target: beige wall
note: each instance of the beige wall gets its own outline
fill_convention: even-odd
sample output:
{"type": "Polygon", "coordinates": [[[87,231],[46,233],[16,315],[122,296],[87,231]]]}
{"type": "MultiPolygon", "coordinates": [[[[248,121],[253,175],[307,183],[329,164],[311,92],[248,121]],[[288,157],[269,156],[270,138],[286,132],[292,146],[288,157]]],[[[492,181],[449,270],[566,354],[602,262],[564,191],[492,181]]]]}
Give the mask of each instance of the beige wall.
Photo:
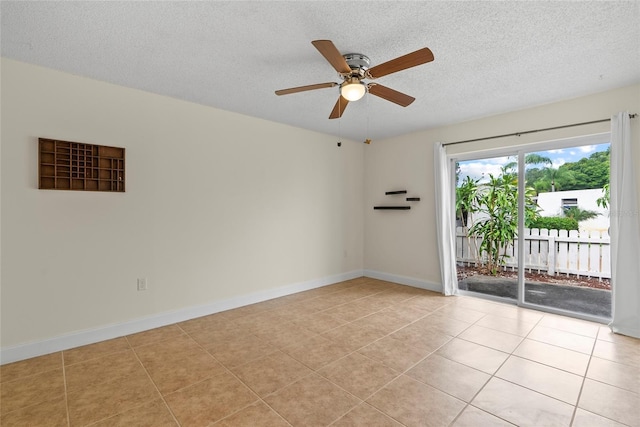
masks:
{"type": "Polygon", "coordinates": [[[1,344],[4,348],[196,306],[353,272],[363,272],[363,144],[345,141],[340,149],[333,137],[66,74],[2,58],[1,203],[1,344]],[[124,194],[37,190],[37,137],[126,147],[127,190],[124,194]],[[135,281],[140,277],[148,277],[150,290],[138,293],[135,281]]]}
{"type": "MultiPolygon", "coordinates": [[[[249,295],[265,295],[275,288],[365,271],[425,287],[439,288],[440,276],[435,238],[433,143],[460,140],[606,118],[618,111],[640,112],[640,85],[380,141],[367,145],[347,140],[339,149],[333,137],[2,59],[1,90],[1,345],[3,349],[41,341],[249,295]],[[39,137],[127,147],[127,193],[121,194],[37,190],[37,141],[39,137]],[[410,196],[422,197],[410,211],[393,212],[373,211],[373,205],[394,201],[384,191],[406,189],[410,196]],[[144,293],[136,291],[136,278],[148,277],[150,289],[144,293]]],[[[607,131],[609,125],[604,124],[456,146],[457,153],[607,131]]],[[[639,118],[632,121],[635,147],[640,147],[639,118]]],[[[634,152],[634,163],[640,167],[640,148],[634,152]]]]}
{"type": "MultiPolygon", "coordinates": [[[[381,141],[375,141],[365,150],[365,270],[368,274],[383,273],[389,277],[399,277],[410,283],[418,283],[426,287],[437,288],[441,285],[436,240],[434,200],[433,143],[438,142],[451,142],[596,120],[608,118],[619,111],[640,112],[640,84],[598,94],[425,131],[381,141]],[[372,206],[395,200],[390,196],[384,196],[386,190],[405,189],[413,196],[421,197],[421,202],[411,202],[412,209],[408,211],[374,211],[372,206]]],[[[609,122],[554,131],[541,132],[515,137],[451,146],[451,153],[462,153],[552,140],[610,131],[609,122]]],[[[640,118],[631,120],[636,176],[640,190],[640,118]]]]}

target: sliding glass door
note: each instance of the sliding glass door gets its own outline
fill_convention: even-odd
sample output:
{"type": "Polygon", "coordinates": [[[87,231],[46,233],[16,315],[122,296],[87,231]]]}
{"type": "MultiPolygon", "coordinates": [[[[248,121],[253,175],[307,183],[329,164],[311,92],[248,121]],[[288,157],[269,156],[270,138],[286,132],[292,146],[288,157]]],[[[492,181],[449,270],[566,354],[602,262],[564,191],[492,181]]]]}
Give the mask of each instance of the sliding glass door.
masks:
{"type": "Polygon", "coordinates": [[[516,156],[500,156],[488,158],[477,158],[456,162],[456,255],[459,289],[485,295],[517,301],[518,296],[518,270],[517,245],[518,215],[518,172],[516,156]]]}
{"type": "Polygon", "coordinates": [[[537,215],[527,220],[520,239],[523,246],[523,266],[525,286],[523,302],[585,315],[606,318],[611,318],[611,294],[610,281],[611,275],[608,201],[610,144],[606,141],[598,144],[586,144],[565,148],[525,152],[523,158],[525,169],[524,187],[536,195],[537,215]]]}
{"type": "Polygon", "coordinates": [[[608,212],[609,150],[608,134],[539,144],[534,149],[504,150],[494,157],[462,156],[455,159],[456,169],[455,190],[456,198],[456,253],[457,275],[460,290],[491,298],[505,299],[526,306],[593,319],[609,319],[611,315],[609,216],[608,212]]]}

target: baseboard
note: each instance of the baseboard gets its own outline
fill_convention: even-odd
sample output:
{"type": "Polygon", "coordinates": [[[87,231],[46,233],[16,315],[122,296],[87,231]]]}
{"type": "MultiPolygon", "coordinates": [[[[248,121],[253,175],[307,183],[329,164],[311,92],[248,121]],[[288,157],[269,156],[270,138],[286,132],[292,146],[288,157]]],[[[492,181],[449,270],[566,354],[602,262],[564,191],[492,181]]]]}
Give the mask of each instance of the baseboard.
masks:
{"type": "Polygon", "coordinates": [[[608,325],[614,333],[640,339],[640,330],[637,326],[638,322],[631,318],[630,324],[624,324],[624,322],[617,322],[613,321],[608,325]]]}
{"type": "Polygon", "coordinates": [[[436,283],[414,278],[392,274],[371,270],[364,269],[364,275],[367,277],[378,279],[414,287],[432,291],[442,293],[442,286],[440,283],[436,283]]]}
{"type": "Polygon", "coordinates": [[[256,303],[360,277],[364,275],[363,270],[355,270],[348,272],[292,284],[272,289],[213,302],[209,304],[201,305],[145,317],[125,322],[113,324],[63,335],[43,340],[0,349],[0,364],[5,364],[94,343],[180,322],[207,315],[256,303]]]}

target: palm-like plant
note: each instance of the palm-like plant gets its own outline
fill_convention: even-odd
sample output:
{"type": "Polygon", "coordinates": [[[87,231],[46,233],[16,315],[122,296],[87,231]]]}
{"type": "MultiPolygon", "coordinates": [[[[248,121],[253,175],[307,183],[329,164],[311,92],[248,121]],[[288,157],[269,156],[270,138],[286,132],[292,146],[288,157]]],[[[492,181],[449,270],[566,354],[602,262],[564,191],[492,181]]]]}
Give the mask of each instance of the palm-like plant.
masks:
{"type": "MultiPolygon", "coordinates": [[[[552,167],[552,162],[550,158],[540,155],[536,153],[530,153],[525,156],[524,161],[526,165],[534,165],[541,164],[548,165],[545,167],[552,167]]],[[[502,168],[502,174],[513,174],[517,169],[518,164],[517,161],[512,161],[505,164],[502,168]]]]}
{"type": "Polygon", "coordinates": [[[470,177],[466,176],[461,185],[456,188],[456,216],[461,222],[463,227],[467,227],[468,223],[468,214],[473,211],[475,206],[477,206],[479,200],[478,185],[479,180],[474,180],[470,177]]]}
{"type": "Polygon", "coordinates": [[[552,167],[552,161],[549,157],[538,155],[540,154],[534,153],[530,153],[525,156],[525,164],[531,165],[536,164],[543,164],[548,166],[546,167],[552,167]]]}
{"type": "Polygon", "coordinates": [[[564,209],[564,217],[572,218],[578,222],[594,218],[601,215],[597,212],[580,208],[576,206],[574,206],[564,209]]]}
{"type": "MultiPolygon", "coordinates": [[[[473,211],[481,214],[469,230],[469,236],[479,236],[483,239],[478,250],[487,254],[487,267],[492,274],[496,275],[500,266],[504,264],[508,256],[506,252],[508,245],[515,240],[517,234],[518,194],[517,190],[518,182],[515,174],[507,173],[497,177],[490,174],[488,183],[479,186],[478,191],[479,196],[473,211]]],[[[538,207],[533,198],[536,191],[527,187],[525,195],[525,214],[528,219],[534,219],[538,214],[538,207]]]]}
{"type": "Polygon", "coordinates": [[[529,165],[543,165],[542,169],[533,169],[532,172],[537,171],[540,172],[536,174],[538,177],[532,185],[538,193],[550,191],[554,192],[559,189],[560,182],[574,181],[574,177],[572,172],[563,168],[554,168],[552,161],[549,157],[543,156],[536,153],[530,153],[525,156],[525,163],[529,165]]]}

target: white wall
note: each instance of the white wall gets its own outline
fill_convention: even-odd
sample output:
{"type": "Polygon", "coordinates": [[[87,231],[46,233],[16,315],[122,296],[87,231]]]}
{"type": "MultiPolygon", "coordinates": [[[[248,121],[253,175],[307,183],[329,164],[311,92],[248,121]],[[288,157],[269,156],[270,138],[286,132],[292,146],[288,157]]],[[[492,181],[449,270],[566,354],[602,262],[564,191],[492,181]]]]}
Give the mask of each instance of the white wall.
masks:
{"type": "Polygon", "coordinates": [[[562,208],[562,199],[577,199],[577,204],[580,209],[592,211],[600,214],[593,218],[579,222],[579,230],[607,231],[610,226],[609,213],[609,209],[598,206],[597,201],[604,194],[603,189],[593,189],[573,190],[538,193],[537,202],[540,209],[540,216],[564,216],[562,208]]]}
{"type": "MultiPolygon", "coordinates": [[[[640,113],[640,84],[629,87],[453,125],[380,141],[374,141],[365,149],[365,272],[370,275],[380,274],[390,279],[399,278],[406,283],[418,283],[431,288],[440,288],[440,275],[436,239],[434,201],[433,144],[437,142],[451,142],[610,118],[612,114],[626,110],[632,113],[640,113]],[[372,206],[391,199],[383,193],[394,189],[407,189],[412,195],[421,197],[421,202],[411,202],[412,209],[408,211],[374,211],[372,206]]],[[[465,153],[571,137],[610,131],[609,122],[537,133],[473,143],[461,144],[449,147],[450,153],[465,153]]],[[[631,120],[636,171],[640,170],[640,118],[631,120]]],[[[635,173],[640,189],[640,173],[635,173]]]]}
{"type": "Polygon", "coordinates": [[[66,74],[2,58],[1,177],[1,344],[3,349],[237,297],[259,295],[279,287],[311,283],[352,274],[361,275],[363,267],[363,144],[345,140],[339,149],[333,137],[66,74]],[[108,193],[38,190],[37,143],[38,137],[126,147],[126,193],[108,193]],[[148,277],[150,290],[142,293],[136,290],[136,278],[148,277]]]}

